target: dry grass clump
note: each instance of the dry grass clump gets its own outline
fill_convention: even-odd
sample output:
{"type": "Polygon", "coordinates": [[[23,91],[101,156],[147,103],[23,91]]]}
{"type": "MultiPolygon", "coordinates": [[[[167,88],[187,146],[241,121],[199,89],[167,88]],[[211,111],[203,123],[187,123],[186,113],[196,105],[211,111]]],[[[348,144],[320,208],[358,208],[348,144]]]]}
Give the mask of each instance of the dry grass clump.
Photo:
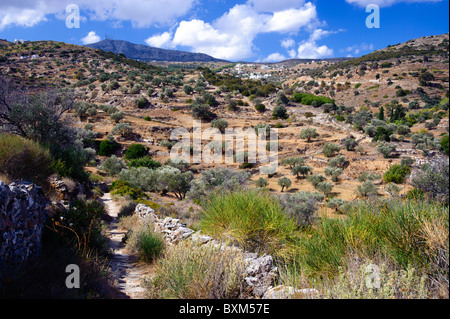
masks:
{"type": "Polygon", "coordinates": [[[148,290],[148,294],[151,299],[230,299],[245,298],[245,293],[243,284],[246,273],[246,268],[243,256],[241,251],[233,249],[229,249],[221,250],[210,245],[204,246],[199,246],[194,243],[187,241],[171,247],[167,250],[163,257],[157,261],[156,268],[156,273],[153,278],[145,280],[145,284],[148,290]]]}

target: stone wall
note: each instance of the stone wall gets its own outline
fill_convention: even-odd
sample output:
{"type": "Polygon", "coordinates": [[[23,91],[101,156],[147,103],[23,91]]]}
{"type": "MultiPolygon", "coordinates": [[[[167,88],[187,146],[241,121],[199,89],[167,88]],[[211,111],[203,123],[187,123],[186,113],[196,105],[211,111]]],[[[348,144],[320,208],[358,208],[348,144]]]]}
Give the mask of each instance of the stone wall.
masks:
{"type": "Polygon", "coordinates": [[[0,181],[0,288],[3,280],[7,279],[13,272],[19,270],[22,265],[31,257],[39,254],[41,247],[41,237],[46,215],[46,203],[43,190],[35,185],[30,183],[12,183],[7,185],[0,181]]]}

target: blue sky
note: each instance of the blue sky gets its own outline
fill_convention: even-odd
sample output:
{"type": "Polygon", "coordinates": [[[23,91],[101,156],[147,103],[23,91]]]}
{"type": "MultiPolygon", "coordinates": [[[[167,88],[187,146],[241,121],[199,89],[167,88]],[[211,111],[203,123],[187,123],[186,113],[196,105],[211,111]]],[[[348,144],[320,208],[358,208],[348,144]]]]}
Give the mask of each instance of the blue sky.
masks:
{"type": "Polygon", "coordinates": [[[213,0],[68,0],[2,0],[0,4],[0,37],[11,41],[15,39],[36,40],[53,40],[82,45],[102,40],[107,36],[113,39],[122,40],[164,48],[200,52],[231,61],[266,61],[273,62],[290,58],[322,58],[360,56],[389,45],[424,36],[449,33],[449,0],[251,0],[235,1],[213,0]],[[366,28],[366,7],[369,3],[379,5],[381,25],[379,29],[366,28]],[[68,14],[65,7],[70,4],[76,4],[80,10],[80,28],[67,28],[66,21],[68,14]]]}

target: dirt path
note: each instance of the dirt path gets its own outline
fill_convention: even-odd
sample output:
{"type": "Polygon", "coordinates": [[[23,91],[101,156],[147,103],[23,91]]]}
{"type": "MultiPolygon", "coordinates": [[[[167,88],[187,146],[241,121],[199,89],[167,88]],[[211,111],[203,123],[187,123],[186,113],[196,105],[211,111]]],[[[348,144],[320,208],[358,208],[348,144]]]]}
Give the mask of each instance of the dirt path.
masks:
{"type": "Polygon", "coordinates": [[[127,253],[122,239],[126,232],[125,230],[119,228],[118,223],[118,214],[120,210],[120,206],[113,201],[110,194],[108,193],[101,198],[109,215],[112,219],[108,226],[108,236],[110,239],[110,247],[112,252],[111,265],[111,270],[116,281],[118,290],[124,294],[126,299],[145,299],[145,289],[141,287],[141,280],[144,274],[144,272],[136,257],[127,253]]]}

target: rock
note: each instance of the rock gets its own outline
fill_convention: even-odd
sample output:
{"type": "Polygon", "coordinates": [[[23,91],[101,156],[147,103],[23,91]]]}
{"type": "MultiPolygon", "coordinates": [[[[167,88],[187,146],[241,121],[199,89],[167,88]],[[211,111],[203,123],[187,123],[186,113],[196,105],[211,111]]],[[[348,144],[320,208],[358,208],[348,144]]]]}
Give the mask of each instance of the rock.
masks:
{"type": "Polygon", "coordinates": [[[192,241],[196,242],[200,242],[201,244],[205,244],[212,240],[213,238],[209,236],[198,234],[200,233],[196,233],[191,236],[192,241]]]}
{"type": "Polygon", "coordinates": [[[156,211],[153,209],[147,206],[142,204],[138,204],[135,209],[135,211],[138,215],[140,219],[147,219],[151,221],[152,222],[156,221],[157,219],[156,211]]]}

